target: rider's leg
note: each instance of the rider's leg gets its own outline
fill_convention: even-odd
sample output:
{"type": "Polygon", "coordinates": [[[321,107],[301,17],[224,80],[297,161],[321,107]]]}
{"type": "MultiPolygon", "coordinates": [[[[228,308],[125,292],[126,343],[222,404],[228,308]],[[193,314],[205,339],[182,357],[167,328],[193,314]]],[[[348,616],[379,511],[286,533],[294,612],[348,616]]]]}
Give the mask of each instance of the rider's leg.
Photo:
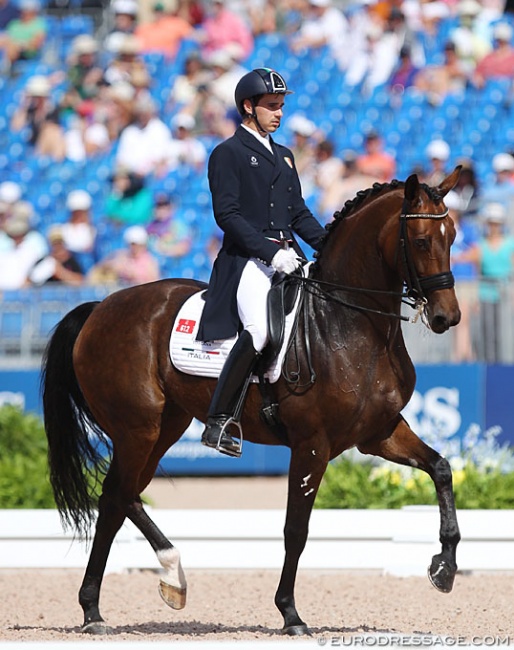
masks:
{"type": "Polygon", "coordinates": [[[251,373],[267,341],[267,295],[271,285],[272,269],[253,259],[246,264],[240,281],[237,295],[239,314],[244,329],[230,353],[221,372],[210,406],[205,430],[202,436],[202,443],[234,457],[240,455],[240,441],[235,440],[227,431],[226,425],[236,414],[239,404],[244,398],[251,373]]]}

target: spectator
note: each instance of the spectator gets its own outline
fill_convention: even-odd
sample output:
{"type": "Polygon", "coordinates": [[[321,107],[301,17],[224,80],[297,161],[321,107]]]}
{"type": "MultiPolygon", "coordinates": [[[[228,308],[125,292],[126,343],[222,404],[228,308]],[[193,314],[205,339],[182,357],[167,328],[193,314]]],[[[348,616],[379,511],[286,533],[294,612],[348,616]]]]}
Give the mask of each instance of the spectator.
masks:
{"type": "Polygon", "coordinates": [[[249,26],[237,15],[224,6],[225,4],[224,0],[214,0],[210,5],[208,9],[208,14],[203,23],[196,31],[195,36],[200,42],[202,54],[206,59],[215,52],[222,50],[226,50],[227,46],[235,45],[239,48],[240,60],[245,60],[251,53],[253,49],[253,37],[249,26]]]}
{"type": "Polygon", "coordinates": [[[4,216],[6,219],[12,214],[13,208],[17,202],[21,200],[22,194],[21,186],[13,181],[5,181],[0,184],[0,202],[3,206],[4,212],[4,216]]]}
{"type": "Polygon", "coordinates": [[[141,46],[136,36],[127,34],[120,41],[119,48],[114,58],[107,67],[104,74],[105,79],[108,84],[113,85],[119,82],[125,82],[132,83],[133,76],[138,74],[142,71],[146,71],[146,66],[140,55],[141,51],[141,46]]]}
{"type": "Polygon", "coordinates": [[[324,194],[336,179],[340,177],[343,172],[344,166],[340,158],[334,155],[334,146],[331,140],[325,139],[318,143],[315,150],[316,163],[315,164],[315,191],[318,195],[321,201],[324,194]]]}
{"type": "Polygon", "coordinates": [[[392,92],[402,94],[405,89],[414,85],[416,77],[419,73],[419,69],[413,63],[409,46],[403,46],[400,51],[399,56],[399,61],[394,70],[388,82],[388,85],[392,92]]]}
{"type": "Polygon", "coordinates": [[[314,190],[315,182],[316,158],[316,145],[315,141],[316,131],[316,125],[310,120],[300,114],[295,114],[290,119],[287,124],[293,136],[293,141],[290,147],[294,155],[295,161],[295,166],[300,179],[304,196],[309,197],[314,190]]]}
{"type": "Polygon", "coordinates": [[[172,120],[173,136],[169,143],[169,150],[167,158],[168,171],[174,170],[181,165],[187,165],[200,172],[204,167],[207,157],[207,152],[202,142],[197,138],[193,136],[193,131],[195,127],[195,120],[192,116],[185,113],[178,113],[172,120]]]}
{"type": "Polygon", "coordinates": [[[205,64],[199,52],[195,51],[189,54],[185,60],[183,72],[177,76],[171,90],[169,104],[170,109],[175,110],[183,110],[192,113],[196,112],[196,105],[198,98],[199,89],[206,86],[211,77],[211,73],[207,69],[205,64]]]}
{"type": "Polygon", "coordinates": [[[480,88],[484,86],[489,79],[497,78],[514,79],[514,49],[511,45],[512,33],[512,28],[507,22],[500,22],[495,26],[493,31],[494,41],[493,51],[486,55],[478,62],[473,75],[473,80],[476,86],[480,88]]]}
{"type": "Polygon", "coordinates": [[[283,33],[285,30],[285,7],[274,0],[265,0],[259,4],[250,3],[248,10],[248,16],[250,21],[251,31],[254,37],[264,34],[272,34],[283,33]]]}
{"type": "Polygon", "coordinates": [[[456,231],[456,235],[452,248],[452,269],[455,280],[455,287],[461,313],[460,325],[454,329],[454,344],[452,348],[452,361],[458,363],[475,361],[476,356],[472,338],[472,319],[478,308],[477,280],[478,276],[476,266],[470,261],[466,257],[478,241],[478,231],[472,220],[464,218],[463,213],[467,203],[454,191],[450,191],[445,198],[445,204],[454,223],[456,231]]]}
{"type": "Polygon", "coordinates": [[[36,75],[29,78],[27,82],[21,104],[14,113],[11,122],[11,128],[15,133],[27,128],[29,132],[28,142],[35,147],[36,154],[40,156],[47,156],[56,161],[63,161],[66,151],[64,131],[59,122],[58,111],[50,97],[51,91],[51,84],[47,76],[36,75]]]}
{"type": "Polygon", "coordinates": [[[484,205],[492,203],[501,203],[505,208],[507,212],[507,217],[511,220],[514,215],[514,158],[508,153],[499,153],[494,156],[492,160],[492,167],[494,172],[494,176],[493,180],[484,183],[482,189],[481,203],[484,205]]]}
{"type": "Polygon", "coordinates": [[[4,222],[4,231],[10,239],[10,245],[4,250],[0,250],[0,290],[11,290],[20,289],[27,285],[29,274],[36,262],[46,255],[48,250],[47,244],[43,235],[32,228],[31,221],[33,214],[33,208],[28,202],[20,201],[15,205],[12,215],[4,222]]]}
{"type": "Polygon", "coordinates": [[[75,100],[72,104],[76,106],[81,100],[89,99],[98,95],[100,85],[104,83],[104,78],[103,71],[97,61],[97,57],[99,49],[97,41],[91,36],[87,34],[81,34],[73,40],[67,76],[72,92],[75,96],[75,100]]]}
{"type": "Polygon", "coordinates": [[[118,52],[121,43],[126,35],[130,35],[134,34],[137,25],[138,9],[138,4],[136,0],[114,0],[111,5],[111,9],[113,13],[114,23],[109,32],[104,39],[103,46],[106,51],[114,54],[118,52]]]}
{"type": "Polygon", "coordinates": [[[160,52],[165,55],[170,59],[174,59],[176,55],[181,42],[193,34],[193,29],[191,24],[186,20],[175,12],[166,12],[163,2],[158,1],[153,6],[153,18],[148,22],[140,25],[136,28],[135,33],[140,43],[142,52],[160,52]]]}
{"type": "Polygon", "coordinates": [[[18,6],[10,0],[0,0],[0,32],[4,32],[11,21],[19,18],[20,12],[18,6]]]}
{"type": "Polygon", "coordinates": [[[18,6],[20,13],[19,18],[10,21],[4,33],[0,38],[0,48],[4,50],[6,59],[5,63],[7,67],[6,72],[9,74],[13,65],[20,60],[29,60],[37,58],[41,53],[46,37],[46,25],[44,19],[40,14],[41,6],[39,0],[19,0],[18,6]]]}
{"type": "Polygon", "coordinates": [[[92,225],[91,220],[92,197],[87,191],[79,189],[70,192],[67,197],[66,202],[66,208],[69,213],[68,220],[60,226],[65,245],[68,250],[74,254],[82,268],[86,270],[92,266],[96,258],[96,241],[97,233],[96,228],[92,225]]]}
{"type": "Polygon", "coordinates": [[[361,174],[365,174],[366,176],[375,178],[379,182],[389,182],[394,178],[396,171],[396,161],[392,155],[384,151],[382,139],[378,132],[372,130],[365,135],[364,146],[365,152],[359,155],[356,162],[357,169],[361,174]]]}
{"type": "Polygon", "coordinates": [[[136,98],[134,106],[134,122],[125,128],[120,136],[116,160],[117,167],[122,167],[141,176],[149,174],[162,175],[166,169],[166,159],[168,154],[171,131],[157,115],[157,105],[149,94],[141,94],[136,98]]]}
{"type": "Polygon", "coordinates": [[[115,226],[142,225],[148,224],[151,218],[153,206],[153,199],[151,191],[145,185],[144,178],[123,168],[118,168],[112,176],[112,187],[107,199],[105,212],[106,216],[115,226]]]}
{"type": "Polygon", "coordinates": [[[414,86],[426,95],[429,102],[435,106],[440,105],[446,96],[464,91],[470,79],[470,75],[465,64],[457,55],[454,42],[449,41],[445,44],[444,51],[444,55],[445,59],[441,65],[431,65],[422,69],[416,77],[414,86]]]}
{"type": "Polygon", "coordinates": [[[88,278],[92,284],[108,284],[112,283],[119,284],[137,285],[158,280],[160,276],[158,261],[147,249],[148,235],[143,226],[133,225],[126,230],[123,237],[126,248],[120,249],[109,255],[91,269],[88,278]]]}
{"type": "Polygon", "coordinates": [[[343,173],[330,184],[326,189],[318,206],[320,218],[325,224],[331,221],[335,212],[341,210],[347,201],[354,199],[358,192],[373,186],[376,181],[376,177],[365,174],[360,171],[357,165],[357,153],[352,150],[347,150],[343,155],[343,159],[344,166],[343,173]]]}
{"type": "Polygon", "coordinates": [[[436,187],[447,175],[446,167],[450,156],[450,148],[447,142],[441,139],[435,139],[428,144],[425,150],[426,155],[429,161],[429,168],[428,170],[422,179],[427,185],[436,187]]]}
{"type": "Polygon", "coordinates": [[[211,78],[208,83],[208,89],[209,93],[213,99],[218,101],[225,112],[234,106],[234,92],[238,81],[248,71],[237,63],[237,56],[238,52],[234,52],[234,47],[228,47],[225,49],[220,49],[208,56],[206,60],[211,72],[211,78]]]}
{"type": "Polygon", "coordinates": [[[489,363],[496,363],[501,361],[500,339],[500,311],[502,298],[508,281],[512,276],[514,265],[514,239],[510,233],[505,230],[506,214],[504,206],[498,203],[486,204],[484,210],[485,232],[483,238],[469,252],[464,258],[475,263],[481,277],[479,293],[481,312],[481,331],[480,342],[483,348],[483,359],[489,363]]]}
{"type": "Polygon", "coordinates": [[[132,123],[134,115],[134,106],[136,95],[135,89],[131,83],[126,81],[120,81],[105,89],[101,97],[101,104],[98,109],[103,112],[105,121],[109,136],[111,142],[117,142],[125,128],[132,123]]]}
{"type": "Polygon", "coordinates": [[[483,7],[477,0],[460,0],[456,6],[458,18],[458,24],[449,34],[451,40],[455,45],[457,55],[464,67],[468,75],[472,74],[478,62],[491,51],[492,47],[490,39],[486,34],[484,22],[481,18],[483,7]]]}
{"type": "Polygon", "coordinates": [[[337,7],[333,6],[331,0],[309,0],[306,9],[306,15],[297,34],[291,40],[290,46],[294,53],[306,50],[328,47],[333,57],[337,62],[341,70],[346,70],[352,50],[346,45],[349,33],[348,22],[343,13],[337,7]]]}
{"type": "Polygon", "coordinates": [[[155,200],[153,215],[153,219],[146,229],[149,236],[149,249],[153,252],[162,256],[177,258],[185,256],[190,252],[192,244],[191,234],[188,228],[177,213],[176,206],[170,197],[166,194],[158,194],[155,200]]]}
{"type": "Polygon", "coordinates": [[[77,113],[69,120],[69,125],[64,134],[66,150],[66,159],[78,162],[82,162],[91,157],[97,154],[107,152],[111,144],[109,131],[105,122],[106,116],[97,104],[91,100],[83,102],[77,106],[77,113]]]}
{"type": "Polygon", "coordinates": [[[480,198],[480,184],[473,161],[469,159],[461,159],[456,162],[461,166],[461,172],[456,185],[452,190],[457,194],[459,198],[463,217],[475,217],[478,210],[480,198]]]}
{"type": "Polygon", "coordinates": [[[64,284],[77,286],[83,284],[84,280],[84,274],[79,263],[73,254],[66,248],[61,226],[53,226],[48,232],[47,237],[50,247],[49,254],[37,263],[32,269],[29,275],[29,279],[30,283],[37,286],[45,284],[49,282],[60,282],[64,284]]]}

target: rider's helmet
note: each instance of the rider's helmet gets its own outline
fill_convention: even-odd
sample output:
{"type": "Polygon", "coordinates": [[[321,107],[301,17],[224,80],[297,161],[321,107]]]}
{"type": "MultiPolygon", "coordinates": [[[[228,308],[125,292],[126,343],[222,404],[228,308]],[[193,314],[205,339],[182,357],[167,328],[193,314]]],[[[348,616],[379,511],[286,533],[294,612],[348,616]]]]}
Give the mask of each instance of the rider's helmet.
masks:
{"type": "Polygon", "coordinates": [[[254,107],[258,97],[265,94],[290,94],[294,91],[289,90],[283,77],[277,72],[268,68],[257,68],[243,76],[238,83],[235,90],[235,101],[238,111],[242,117],[245,115],[243,104],[244,100],[249,99],[252,101],[252,106],[254,107]]]}

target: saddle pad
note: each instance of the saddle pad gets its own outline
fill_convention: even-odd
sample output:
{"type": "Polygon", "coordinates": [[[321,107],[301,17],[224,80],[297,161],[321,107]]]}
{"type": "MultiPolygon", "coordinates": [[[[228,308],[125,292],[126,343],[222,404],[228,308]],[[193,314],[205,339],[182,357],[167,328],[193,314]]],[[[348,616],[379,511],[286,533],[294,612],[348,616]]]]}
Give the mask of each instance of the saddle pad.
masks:
{"type": "MultiPolygon", "coordinates": [[[[237,336],[224,340],[208,342],[196,341],[196,334],[204,304],[202,297],[203,292],[199,292],[192,295],[184,304],[177,315],[172,331],[170,342],[170,355],[173,365],[179,370],[187,374],[208,377],[217,378],[231,349],[237,340],[237,336]]],[[[265,374],[270,383],[275,383],[280,377],[281,369],[300,299],[301,292],[298,293],[293,310],[286,316],[284,336],[284,343],[277,357],[265,374]]],[[[258,378],[254,376],[251,381],[257,382],[258,378]]]]}

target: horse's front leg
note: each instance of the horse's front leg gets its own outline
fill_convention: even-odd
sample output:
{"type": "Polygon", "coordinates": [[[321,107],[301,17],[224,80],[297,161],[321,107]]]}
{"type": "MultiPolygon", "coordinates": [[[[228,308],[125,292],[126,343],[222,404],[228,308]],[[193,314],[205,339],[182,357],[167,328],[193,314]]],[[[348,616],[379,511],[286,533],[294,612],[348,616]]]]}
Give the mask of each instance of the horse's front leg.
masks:
{"type": "Polygon", "coordinates": [[[295,606],[294,589],[299,559],[307,541],[309,520],[316,495],[328,461],[328,455],[319,448],[319,444],[308,443],[292,450],[288,483],[288,496],[286,520],[284,530],[285,552],[285,559],[278,588],[275,597],[275,603],[284,618],[283,633],[291,635],[309,634],[308,627],[299,616],[295,606]]]}
{"type": "Polygon", "coordinates": [[[451,591],[457,569],[456,556],[456,548],[460,540],[460,534],[457,519],[452,483],[452,473],[448,461],[420,440],[401,416],[399,421],[390,436],[379,441],[372,441],[358,447],[361,452],[376,455],[388,460],[402,464],[420,468],[429,474],[435,485],[440,511],[440,539],[442,546],[442,550],[440,554],[434,556],[428,571],[429,580],[439,590],[447,593],[451,591]]]}

